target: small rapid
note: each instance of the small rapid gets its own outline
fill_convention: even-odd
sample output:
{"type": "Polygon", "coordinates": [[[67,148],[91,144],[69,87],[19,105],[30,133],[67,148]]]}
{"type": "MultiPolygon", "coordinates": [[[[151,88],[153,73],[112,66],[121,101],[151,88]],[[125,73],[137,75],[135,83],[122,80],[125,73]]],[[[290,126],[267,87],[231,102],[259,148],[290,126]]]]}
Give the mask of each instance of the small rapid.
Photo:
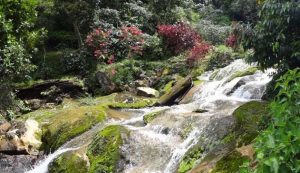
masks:
{"type": "Polygon", "coordinates": [[[146,108],[137,110],[122,110],[129,111],[134,114],[130,119],[126,120],[111,121],[97,126],[70,141],[53,153],[49,155],[32,169],[27,173],[46,173],[49,165],[54,159],[63,153],[78,149],[89,144],[95,134],[100,130],[106,126],[114,124],[122,125],[130,131],[130,136],[128,140],[122,147],[122,155],[126,161],[123,169],[123,173],[174,173],[185,155],[190,149],[199,143],[200,139],[210,135],[207,129],[210,129],[212,120],[232,115],[233,111],[238,107],[244,103],[253,100],[260,100],[266,90],[266,86],[271,80],[272,69],[264,72],[258,71],[246,76],[235,77],[235,73],[255,67],[246,63],[242,60],[236,60],[229,65],[221,69],[205,73],[198,79],[204,82],[194,94],[190,103],[171,106],[146,108]],[[149,124],[143,126],[143,116],[149,113],[164,110],[162,114],[156,118],[149,124]],[[189,129],[188,133],[184,138],[182,134],[189,129]],[[205,111],[201,113],[194,112],[200,109],[205,111]]]}

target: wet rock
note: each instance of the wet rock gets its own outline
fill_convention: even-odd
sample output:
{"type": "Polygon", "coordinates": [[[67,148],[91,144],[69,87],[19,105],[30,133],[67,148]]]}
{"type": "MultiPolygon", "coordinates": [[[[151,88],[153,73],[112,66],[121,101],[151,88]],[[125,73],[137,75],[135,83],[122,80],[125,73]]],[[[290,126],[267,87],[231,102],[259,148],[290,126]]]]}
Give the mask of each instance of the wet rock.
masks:
{"type": "Polygon", "coordinates": [[[77,151],[71,151],[73,152],[68,152],[63,154],[53,161],[49,166],[49,172],[54,173],[63,173],[61,172],[68,173],[84,173],[88,172],[89,165],[88,163],[88,159],[86,155],[77,151]]]}
{"type": "Polygon", "coordinates": [[[30,99],[32,100],[28,100],[26,101],[27,105],[28,106],[33,110],[37,110],[38,109],[42,106],[43,102],[42,100],[38,99],[30,99]]]}
{"type": "Polygon", "coordinates": [[[101,72],[100,71],[95,74],[96,80],[100,88],[100,90],[104,92],[105,93],[109,94],[114,92],[116,88],[116,87],[109,77],[105,74],[107,73],[101,72]]]}
{"type": "Polygon", "coordinates": [[[126,140],[128,140],[129,135],[129,131],[125,128],[121,126],[115,125],[113,126],[109,126],[100,131],[96,136],[88,147],[88,149],[87,153],[90,163],[90,168],[89,172],[122,172],[122,169],[124,169],[124,165],[126,161],[122,159],[122,154],[121,147],[126,140]]]}
{"type": "Polygon", "coordinates": [[[157,97],[155,98],[159,97],[159,92],[156,90],[152,88],[146,87],[138,87],[137,90],[137,95],[147,97],[157,97]]]}
{"type": "Polygon", "coordinates": [[[0,133],[1,135],[8,131],[11,127],[12,126],[11,123],[4,121],[2,122],[0,122],[0,133]]]}
{"type": "Polygon", "coordinates": [[[192,80],[191,76],[187,76],[187,77],[183,79],[178,81],[172,88],[169,92],[163,95],[158,101],[158,105],[171,105],[175,103],[175,100],[181,97],[187,93],[191,87],[192,85],[192,80]]]}
{"type": "Polygon", "coordinates": [[[3,173],[21,173],[26,171],[24,170],[30,170],[35,163],[37,162],[38,158],[38,156],[28,155],[9,155],[1,154],[0,152],[0,172],[3,173]]]}
{"type": "Polygon", "coordinates": [[[197,85],[191,88],[188,92],[179,103],[180,104],[185,104],[189,103],[193,101],[193,97],[197,91],[199,91],[202,86],[200,83],[199,85],[197,85]]]}
{"type": "Polygon", "coordinates": [[[36,154],[41,144],[41,141],[35,137],[42,132],[41,131],[37,122],[33,120],[27,120],[25,123],[21,122],[16,122],[12,123],[12,125],[6,123],[6,127],[5,132],[1,133],[0,140],[0,153],[11,154],[9,155],[32,154],[36,154]]]}

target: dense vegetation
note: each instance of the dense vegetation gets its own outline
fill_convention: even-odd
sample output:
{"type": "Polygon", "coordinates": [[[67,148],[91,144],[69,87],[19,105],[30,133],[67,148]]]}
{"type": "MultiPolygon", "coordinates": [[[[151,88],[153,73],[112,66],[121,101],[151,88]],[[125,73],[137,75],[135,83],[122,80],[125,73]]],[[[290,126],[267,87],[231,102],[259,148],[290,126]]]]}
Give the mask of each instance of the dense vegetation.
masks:
{"type": "MultiPolygon", "coordinates": [[[[272,101],[269,112],[270,120],[265,130],[260,128],[260,133],[255,141],[256,158],[244,164],[249,172],[300,172],[299,152],[300,136],[299,130],[300,96],[300,3],[296,0],[214,0],[210,1],[194,0],[100,0],[1,0],[0,8],[0,116],[8,120],[20,117],[24,113],[33,110],[27,100],[17,97],[18,90],[29,87],[38,82],[43,81],[67,79],[73,82],[79,82],[90,96],[110,94],[114,92],[133,91],[136,87],[145,86],[159,90],[163,95],[178,80],[190,74],[194,80],[205,71],[211,70],[225,66],[235,59],[244,58],[250,63],[257,63],[260,69],[276,68],[277,73],[268,88],[269,96],[268,100],[272,101]]],[[[60,92],[54,89],[44,92],[43,98],[49,98],[51,94],[60,92]]],[[[55,147],[64,143],[68,139],[62,139],[55,147]]],[[[91,162],[93,168],[100,161],[91,162]]],[[[118,145],[120,134],[116,134],[118,145]]],[[[94,157],[94,150],[88,154],[94,157]]],[[[54,101],[59,104],[59,99],[54,101]]],[[[101,135],[106,135],[104,130],[101,135]]]]}

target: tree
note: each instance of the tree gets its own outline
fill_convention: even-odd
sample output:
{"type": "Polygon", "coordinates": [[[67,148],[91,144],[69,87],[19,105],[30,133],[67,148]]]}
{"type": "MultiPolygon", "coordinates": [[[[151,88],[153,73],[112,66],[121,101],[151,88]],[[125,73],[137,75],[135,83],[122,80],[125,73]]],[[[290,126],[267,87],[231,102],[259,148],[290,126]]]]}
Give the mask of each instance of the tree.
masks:
{"type": "MultiPolygon", "coordinates": [[[[67,20],[71,22],[73,26],[74,32],[77,38],[78,43],[78,47],[81,48],[83,44],[82,33],[83,27],[88,28],[92,19],[95,5],[95,2],[92,0],[54,0],[54,9],[58,12],[60,17],[67,17],[67,20]]],[[[87,28],[86,31],[87,33],[87,28]]]]}
{"type": "Polygon", "coordinates": [[[245,38],[244,45],[247,48],[254,48],[254,54],[249,60],[252,62],[257,62],[260,67],[264,69],[272,67],[276,67],[281,70],[292,69],[300,66],[300,23],[299,19],[300,15],[300,5],[299,1],[291,0],[264,0],[259,3],[263,3],[259,13],[259,20],[254,28],[247,27],[244,33],[245,38]]]}
{"type": "Polygon", "coordinates": [[[35,8],[37,4],[37,0],[2,0],[0,6],[0,92],[0,113],[2,112],[1,110],[8,110],[13,102],[12,95],[12,90],[11,85],[13,81],[23,79],[31,72],[34,68],[30,61],[32,55],[36,50],[36,46],[39,42],[42,34],[45,30],[38,30],[34,28],[34,24],[36,20],[37,14],[35,8]]]}

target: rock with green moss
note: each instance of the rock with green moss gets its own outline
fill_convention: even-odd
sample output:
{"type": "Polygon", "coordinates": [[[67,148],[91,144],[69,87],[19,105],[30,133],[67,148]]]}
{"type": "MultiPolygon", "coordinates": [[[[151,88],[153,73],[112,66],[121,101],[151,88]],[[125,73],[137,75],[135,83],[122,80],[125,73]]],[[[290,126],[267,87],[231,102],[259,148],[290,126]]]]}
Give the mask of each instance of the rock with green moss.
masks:
{"type": "Polygon", "coordinates": [[[84,173],[88,172],[88,161],[86,157],[85,159],[85,156],[76,152],[68,152],[63,154],[54,160],[49,166],[49,172],[52,173],[84,173]]]}
{"type": "Polygon", "coordinates": [[[259,69],[255,67],[251,67],[243,71],[238,71],[230,76],[230,78],[226,81],[229,82],[236,78],[241,77],[242,77],[255,74],[258,70],[259,69]]]}
{"type": "Polygon", "coordinates": [[[90,168],[89,172],[92,173],[113,173],[118,172],[118,165],[121,158],[121,153],[120,148],[122,145],[124,141],[129,135],[129,131],[125,128],[121,126],[115,125],[111,126],[109,126],[105,128],[96,135],[96,136],[88,147],[88,149],[87,153],[90,163],[90,168]]]}
{"type": "Polygon", "coordinates": [[[249,157],[245,156],[241,156],[243,155],[239,152],[235,150],[233,151],[224,157],[216,163],[215,168],[210,172],[213,173],[236,173],[240,170],[240,166],[242,166],[245,161],[249,160],[249,157]]]}
{"type": "Polygon", "coordinates": [[[123,108],[136,109],[152,106],[156,103],[156,99],[138,99],[137,101],[130,103],[124,103],[116,102],[109,105],[110,108],[123,108]]]}
{"type": "Polygon", "coordinates": [[[152,112],[148,114],[144,115],[143,120],[145,124],[147,124],[151,122],[160,115],[164,112],[166,111],[164,110],[160,110],[162,111],[158,111],[152,112]]]}
{"type": "Polygon", "coordinates": [[[54,150],[56,149],[69,140],[77,136],[91,128],[94,125],[105,120],[106,114],[106,108],[102,106],[83,106],[81,107],[61,110],[61,111],[57,113],[49,119],[49,123],[43,126],[43,133],[42,137],[43,145],[43,149],[47,151],[54,150]]]}
{"type": "Polygon", "coordinates": [[[181,161],[178,169],[178,173],[185,173],[192,169],[196,164],[197,160],[199,160],[202,156],[203,151],[204,153],[204,149],[202,147],[198,146],[197,146],[193,148],[186,153],[182,161],[181,161]]]}
{"type": "Polygon", "coordinates": [[[187,77],[183,79],[176,82],[175,86],[173,86],[171,90],[160,97],[157,103],[159,104],[157,105],[168,105],[172,104],[177,101],[175,100],[177,99],[185,94],[192,86],[192,80],[191,76],[187,76],[187,77]]]}

